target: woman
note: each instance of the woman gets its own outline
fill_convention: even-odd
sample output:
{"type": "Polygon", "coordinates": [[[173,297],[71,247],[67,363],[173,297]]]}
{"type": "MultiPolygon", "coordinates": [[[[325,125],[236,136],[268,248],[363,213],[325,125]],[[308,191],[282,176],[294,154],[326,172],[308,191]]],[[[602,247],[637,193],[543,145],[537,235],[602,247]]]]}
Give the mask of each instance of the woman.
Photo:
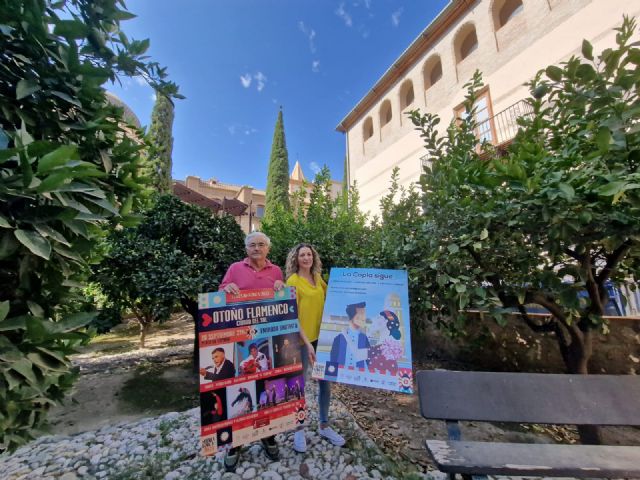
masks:
{"type": "MultiPolygon", "coordinates": [[[[301,355],[306,379],[309,364],[315,363],[315,356],[327,286],[320,274],[322,265],[317,251],[310,244],[302,243],[294,247],[288,254],[286,268],[287,285],[296,287],[296,295],[300,327],[300,336],[302,340],[302,350],[301,355]]],[[[343,446],[345,442],[344,438],[332,429],[329,425],[328,417],[330,400],[330,383],[326,381],[319,381],[318,405],[319,413],[319,423],[318,434],[337,446],[343,446]]],[[[305,431],[299,429],[294,435],[294,450],[303,454],[307,450],[305,431]]]]}

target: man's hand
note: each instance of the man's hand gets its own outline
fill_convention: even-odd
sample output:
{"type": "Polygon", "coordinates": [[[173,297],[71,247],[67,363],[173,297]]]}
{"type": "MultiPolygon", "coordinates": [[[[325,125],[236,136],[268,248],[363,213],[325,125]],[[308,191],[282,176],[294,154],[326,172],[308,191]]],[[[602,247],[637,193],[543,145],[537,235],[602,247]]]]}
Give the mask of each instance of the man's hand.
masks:
{"type": "Polygon", "coordinates": [[[227,284],[222,290],[226,293],[236,295],[240,293],[240,289],[239,288],[234,282],[227,284]]]}
{"type": "Polygon", "coordinates": [[[201,376],[205,376],[206,374],[206,370],[204,368],[200,368],[199,371],[199,372],[201,376]]]}
{"type": "Polygon", "coordinates": [[[284,282],[280,280],[276,280],[274,284],[274,290],[277,291],[278,291],[284,288],[285,286],[284,282]]]}

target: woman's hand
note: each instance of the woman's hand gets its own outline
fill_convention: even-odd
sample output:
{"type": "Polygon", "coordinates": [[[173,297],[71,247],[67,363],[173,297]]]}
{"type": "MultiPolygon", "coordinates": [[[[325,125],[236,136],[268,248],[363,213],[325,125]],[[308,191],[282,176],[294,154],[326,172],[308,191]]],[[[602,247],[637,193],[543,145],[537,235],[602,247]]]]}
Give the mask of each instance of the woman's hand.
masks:
{"type": "Polygon", "coordinates": [[[310,342],[306,342],[306,347],[310,364],[312,365],[314,364],[316,360],[316,356],[315,351],[312,344],[310,342]]]}
{"type": "Polygon", "coordinates": [[[277,291],[278,291],[284,288],[285,286],[284,282],[283,282],[280,280],[276,280],[274,284],[274,290],[277,291]]]}
{"type": "Polygon", "coordinates": [[[222,289],[225,293],[232,294],[236,295],[240,293],[240,289],[239,288],[234,282],[228,284],[222,289]]]}

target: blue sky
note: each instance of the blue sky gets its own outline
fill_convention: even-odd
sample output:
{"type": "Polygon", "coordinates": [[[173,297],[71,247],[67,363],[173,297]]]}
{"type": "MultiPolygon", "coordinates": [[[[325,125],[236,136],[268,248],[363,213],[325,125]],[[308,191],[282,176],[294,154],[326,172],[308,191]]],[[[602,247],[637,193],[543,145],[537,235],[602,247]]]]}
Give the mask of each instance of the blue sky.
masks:
{"type": "MultiPolygon", "coordinates": [[[[336,124],[348,113],[399,55],[446,5],[449,0],[417,0],[405,2],[389,0],[359,0],[347,1],[313,0],[128,0],[127,7],[139,17],[123,23],[123,28],[131,38],[151,38],[150,56],[164,65],[186,99],[177,101],[174,125],[173,178],[182,180],[188,175],[217,179],[222,182],[265,188],[273,131],[279,107],[283,109],[290,170],[298,159],[308,180],[312,179],[315,171],[326,163],[335,179],[342,179],[345,150],[344,135],[335,131],[336,124]]],[[[133,109],[144,125],[148,125],[153,104],[153,91],[137,79],[127,79],[122,86],[110,88],[133,109]]]]}

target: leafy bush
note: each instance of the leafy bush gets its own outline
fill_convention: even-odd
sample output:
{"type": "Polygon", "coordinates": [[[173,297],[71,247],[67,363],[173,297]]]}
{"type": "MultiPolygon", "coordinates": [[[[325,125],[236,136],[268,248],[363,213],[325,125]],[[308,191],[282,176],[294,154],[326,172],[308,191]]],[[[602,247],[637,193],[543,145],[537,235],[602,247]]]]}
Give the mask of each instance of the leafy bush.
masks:
{"type": "Polygon", "coordinates": [[[101,262],[95,269],[95,278],[110,302],[114,305],[132,312],[140,325],[142,348],[150,325],[154,322],[162,322],[168,319],[177,301],[195,319],[198,311],[197,293],[216,290],[226,270],[231,263],[242,258],[244,254],[244,234],[231,216],[214,217],[209,210],[182,202],[172,195],[162,195],[145,213],[140,225],[113,232],[107,242],[107,251],[101,262]]]}
{"type": "Polygon", "coordinates": [[[148,62],[144,54],[149,42],[129,40],[120,29],[120,21],[132,17],[117,0],[72,0],[55,2],[43,0],[0,0],[0,194],[0,361],[0,450],[12,449],[33,437],[33,431],[44,425],[46,412],[70,389],[76,375],[67,357],[87,336],[79,331],[95,314],[87,312],[69,314],[62,308],[82,286],[87,260],[92,257],[95,240],[110,220],[128,224],[135,219],[128,214],[136,207],[142,186],[137,176],[140,145],[128,137],[122,119],[122,110],[107,103],[102,85],[120,75],[143,75],[157,88],[170,95],[178,93],[174,84],[164,82],[165,72],[155,63],[148,62]]]}
{"type": "Polygon", "coordinates": [[[317,175],[313,183],[308,204],[305,200],[306,190],[302,189],[295,193],[292,200],[293,208],[286,210],[279,208],[273,216],[263,221],[263,230],[272,240],[270,257],[273,262],[284,267],[289,250],[299,242],[309,242],[315,246],[321,257],[326,274],[331,267],[355,267],[364,265],[366,248],[368,239],[366,223],[366,216],[359,211],[357,190],[352,188],[348,197],[340,195],[337,199],[331,199],[331,179],[329,169],[325,166],[317,175]]]}

